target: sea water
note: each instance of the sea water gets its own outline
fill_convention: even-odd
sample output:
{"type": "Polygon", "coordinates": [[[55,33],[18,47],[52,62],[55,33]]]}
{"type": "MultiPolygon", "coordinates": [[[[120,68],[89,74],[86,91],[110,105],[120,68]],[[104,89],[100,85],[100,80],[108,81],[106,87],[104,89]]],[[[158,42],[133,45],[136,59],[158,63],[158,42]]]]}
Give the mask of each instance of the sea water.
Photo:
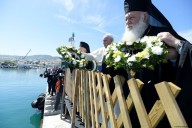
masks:
{"type": "Polygon", "coordinates": [[[12,69],[0,68],[0,127],[3,128],[39,128],[40,124],[41,117],[41,113],[38,109],[32,108],[31,103],[32,101],[37,99],[38,95],[41,93],[45,93],[46,89],[46,78],[43,78],[39,76],[40,74],[44,72],[44,69],[12,69]]]}

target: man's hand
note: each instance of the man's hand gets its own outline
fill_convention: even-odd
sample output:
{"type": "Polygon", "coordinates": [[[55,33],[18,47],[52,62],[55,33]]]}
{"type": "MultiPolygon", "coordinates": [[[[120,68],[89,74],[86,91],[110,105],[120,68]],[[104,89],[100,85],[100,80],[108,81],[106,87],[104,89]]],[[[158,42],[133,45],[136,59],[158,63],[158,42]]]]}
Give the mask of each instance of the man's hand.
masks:
{"type": "Polygon", "coordinates": [[[159,37],[161,41],[162,41],[168,45],[168,52],[167,59],[172,60],[173,60],[177,59],[178,53],[176,49],[177,48],[179,43],[180,43],[180,40],[176,38],[171,34],[168,32],[162,32],[158,34],[157,37],[159,37]]]}
{"type": "Polygon", "coordinates": [[[159,37],[161,41],[165,42],[167,45],[176,49],[178,45],[180,42],[180,40],[176,38],[171,34],[168,32],[162,32],[158,34],[157,33],[157,37],[159,37]]]}

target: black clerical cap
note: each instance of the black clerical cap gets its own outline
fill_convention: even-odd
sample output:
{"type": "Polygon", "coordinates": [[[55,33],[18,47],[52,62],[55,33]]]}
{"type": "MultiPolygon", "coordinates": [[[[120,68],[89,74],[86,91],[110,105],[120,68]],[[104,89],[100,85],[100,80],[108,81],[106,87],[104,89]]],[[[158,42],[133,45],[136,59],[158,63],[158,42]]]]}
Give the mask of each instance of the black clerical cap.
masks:
{"type": "Polygon", "coordinates": [[[149,3],[145,2],[148,0],[125,0],[124,2],[124,6],[125,14],[132,11],[147,11],[147,4],[149,3]]]}
{"type": "Polygon", "coordinates": [[[171,28],[172,30],[172,26],[162,13],[152,4],[151,0],[125,0],[124,2],[124,6],[125,14],[132,11],[139,11],[148,12],[149,16],[150,16],[149,21],[150,24],[154,26],[163,27],[171,28]]]}
{"type": "Polygon", "coordinates": [[[81,41],[80,43],[80,47],[84,47],[85,48],[87,52],[85,53],[90,53],[90,50],[89,45],[85,42],[81,41]]]}

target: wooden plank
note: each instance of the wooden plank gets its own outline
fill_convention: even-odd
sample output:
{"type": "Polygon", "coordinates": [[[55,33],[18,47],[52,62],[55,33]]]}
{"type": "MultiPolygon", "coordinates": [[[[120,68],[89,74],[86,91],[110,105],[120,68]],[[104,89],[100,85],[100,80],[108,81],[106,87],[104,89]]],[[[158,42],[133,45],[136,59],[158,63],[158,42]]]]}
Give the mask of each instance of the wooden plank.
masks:
{"type": "MultiPolygon", "coordinates": [[[[155,128],[163,118],[165,116],[165,112],[160,100],[157,100],[151,110],[149,114],[148,114],[152,127],[155,128]]],[[[174,96],[174,97],[178,97],[177,96],[181,90],[182,89],[170,82],[168,82],[168,84],[174,96]]]]}
{"type": "Polygon", "coordinates": [[[83,76],[81,80],[82,81],[83,93],[83,122],[85,122],[85,127],[87,127],[86,124],[87,126],[86,119],[87,115],[86,114],[86,78],[85,80],[86,77],[85,70],[82,70],[82,74],[83,72],[82,76],[83,76]]]}
{"type": "Polygon", "coordinates": [[[92,78],[91,73],[92,72],[88,71],[89,81],[89,86],[90,98],[89,96],[90,100],[90,104],[91,110],[90,108],[91,114],[91,123],[93,128],[95,128],[95,122],[94,109],[94,103],[93,99],[94,101],[93,93],[92,82],[92,78]]]}
{"type": "Polygon", "coordinates": [[[96,127],[96,128],[100,128],[99,117],[98,108],[98,104],[97,100],[98,102],[97,95],[96,82],[96,73],[92,71],[91,73],[92,79],[93,94],[94,100],[93,99],[94,102],[94,107],[95,111],[94,109],[95,113],[95,119],[96,125],[95,123],[96,127]]]}
{"type": "Polygon", "coordinates": [[[82,92],[82,80],[81,82],[82,78],[82,70],[80,70],[80,76],[81,80],[80,80],[79,93],[79,113],[82,118],[83,107],[81,106],[83,106],[82,95],[83,97],[82,92]]]}
{"type": "Polygon", "coordinates": [[[86,116],[85,117],[86,121],[85,122],[85,126],[86,128],[90,128],[90,124],[89,120],[90,116],[90,103],[89,94],[90,96],[89,91],[89,85],[88,72],[86,71],[84,71],[85,75],[84,79],[85,77],[85,108],[86,116]]]}
{"type": "Polygon", "coordinates": [[[71,100],[72,95],[71,97],[72,92],[71,85],[71,70],[68,68],[67,67],[65,74],[65,84],[64,89],[65,87],[65,92],[68,96],[70,100],[71,100]]]}
{"type": "Polygon", "coordinates": [[[73,108],[71,120],[71,126],[74,126],[76,117],[77,103],[78,96],[78,92],[80,81],[80,73],[78,69],[76,69],[75,72],[75,78],[74,83],[75,87],[74,85],[75,89],[74,87],[73,98],[73,108]]]}
{"type": "Polygon", "coordinates": [[[135,79],[133,78],[132,78],[128,80],[128,84],[130,91],[131,96],[136,110],[138,117],[141,127],[146,128],[152,127],[151,126],[146,110],[142,99],[139,91],[138,86],[135,79]]]}
{"type": "Polygon", "coordinates": [[[73,103],[74,99],[74,94],[73,96],[75,89],[75,84],[76,74],[76,70],[78,69],[74,69],[71,74],[71,100],[73,103]]]}
{"type": "MultiPolygon", "coordinates": [[[[129,112],[130,112],[133,106],[133,101],[131,95],[129,94],[126,100],[127,107],[129,112]]],[[[144,83],[138,79],[136,79],[136,81],[139,91],[141,91],[143,87],[144,83]]],[[[128,81],[127,82],[128,84],[128,81]]]]}
{"type": "Polygon", "coordinates": [[[131,128],[132,127],[130,118],[128,112],[128,110],[126,106],[125,98],[123,96],[122,85],[123,87],[123,81],[119,80],[121,79],[120,76],[119,77],[118,75],[114,77],[114,81],[116,89],[115,90],[117,95],[120,108],[120,115],[124,125],[124,127],[129,128],[131,128]]]}
{"type": "Polygon", "coordinates": [[[114,113],[113,108],[113,104],[112,97],[110,92],[108,79],[107,75],[103,75],[102,79],[103,77],[104,91],[106,95],[106,97],[108,109],[110,122],[112,127],[115,128],[117,127],[114,113]]]}
{"type": "Polygon", "coordinates": [[[167,82],[162,82],[157,84],[156,83],[155,87],[159,96],[164,109],[171,126],[172,127],[188,127],[180,110],[174,97],[172,92],[171,91],[170,87],[169,87],[167,82]]]}
{"type": "Polygon", "coordinates": [[[105,114],[105,107],[104,102],[103,91],[102,86],[101,73],[98,73],[97,75],[97,79],[99,91],[100,102],[99,102],[101,106],[102,121],[102,126],[106,128],[107,126],[107,122],[105,114]]]}
{"type": "Polygon", "coordinates": [[[81,116],[84,123],[85,121],[85,117],[84,104],[84,73],[82,69],[81,74],[81,102],[82,100],[81,107],[81,116]]]}

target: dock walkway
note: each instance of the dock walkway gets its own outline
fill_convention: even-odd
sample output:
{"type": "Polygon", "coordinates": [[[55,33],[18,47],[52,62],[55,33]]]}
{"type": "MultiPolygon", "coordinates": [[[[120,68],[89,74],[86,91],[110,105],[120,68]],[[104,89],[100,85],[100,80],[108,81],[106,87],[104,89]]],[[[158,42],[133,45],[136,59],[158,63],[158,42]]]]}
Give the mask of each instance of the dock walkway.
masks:
{"type": "Polygon", "coordinates": [[[70,117],[69,117],[65,119],[66,118],[61,118],[61,113],[60,115],[61,111],[61,104],[59,105],[59,109],[57,111],[53,111],[55,100],[55,96],[46,95],[45,103],[44,108],[43,120],[42,127],[40,128],[70,128],[71,126],[71,122],[70,124],[71,120],[70,117]]]}

